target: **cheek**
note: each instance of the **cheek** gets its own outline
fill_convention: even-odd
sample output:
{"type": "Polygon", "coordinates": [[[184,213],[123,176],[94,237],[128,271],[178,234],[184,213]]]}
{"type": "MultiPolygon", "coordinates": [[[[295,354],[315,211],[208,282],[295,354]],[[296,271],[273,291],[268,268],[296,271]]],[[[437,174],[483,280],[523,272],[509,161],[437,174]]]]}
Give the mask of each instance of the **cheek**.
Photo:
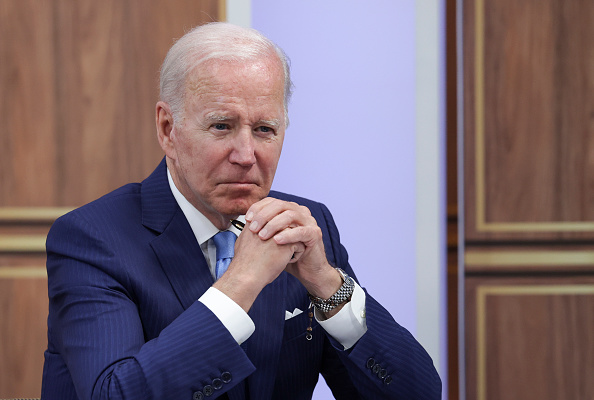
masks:
{"type": "Polygon", "coordinates": [[[188,181],[192,181],[199,177],[208,166],[208,158],[204,156],[208,154],[202,154],[200,144],[195,141],[189,140],[187,136],[179,136],[176,145],[177,163],[182,170],[188,181]]]}
{"type": "Polygon", "coordinates": [[[268,152],[259,160],[260,170],[262,171],[263,177],[268,181],[268,184],[271,184],[276,172],[277,167],[280,155],[280,150],[276,148],[273,150],[268,148],[268,152]]]}
{"type": "Polygon", "coordinates": [[[210,151],[206,151],[209,147],[207,143],[197,134],[192,135],[187,133],[182,135],[178,135],[176,145],[177,153],[182,155],[185,159],[186,164],[192,163],[193,164],[199,162],[209,155],[210,151]]]}
{"type": "Polygon", "coordinates": [[[266,161],[269,168],[277,169],[276,168],[276,167],[279,161],[281,153],[282,147],[282,141],[278,141],[269,149],[268,150],[266,161]]]}
{"type": "Polygon", "coordinates": [[[186,164],[196,180],[201,182],[205,185],[215,182],[228,173],[229,163],[227,162],[228,154],[224,147],[218,146],[213,146],[206,142],[194,143],[186,155],[186,164]]]}

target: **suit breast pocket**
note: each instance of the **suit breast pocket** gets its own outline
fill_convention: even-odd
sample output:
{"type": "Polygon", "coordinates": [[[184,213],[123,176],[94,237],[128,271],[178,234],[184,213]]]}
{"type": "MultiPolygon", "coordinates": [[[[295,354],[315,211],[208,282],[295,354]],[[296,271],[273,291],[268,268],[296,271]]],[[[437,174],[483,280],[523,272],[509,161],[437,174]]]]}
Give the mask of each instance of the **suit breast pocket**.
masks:
{"type": "MultiPolygon", "coordinates": [[[[310,322],[308,315],[309,312],[306,308],[302,313],[291,318],[285,321],[284,328],[284,334],[283,341],[286,342],[294,340],[302,336],[304,341],[310,322]]],[[[312,327],[312,333],[316,331],[319,327],[319,325],[315,319],[315,317],[312,317],[311,325],[312,327]]]]}

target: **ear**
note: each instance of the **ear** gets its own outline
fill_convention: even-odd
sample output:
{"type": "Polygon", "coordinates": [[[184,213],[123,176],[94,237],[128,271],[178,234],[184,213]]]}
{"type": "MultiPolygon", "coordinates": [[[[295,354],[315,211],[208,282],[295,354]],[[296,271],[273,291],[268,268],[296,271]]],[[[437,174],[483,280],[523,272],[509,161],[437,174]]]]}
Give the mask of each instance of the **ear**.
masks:
{"type": "Polygon", "coordinates": [[[156,105],[156,125],[159,144],[168,158],[175,159],[175,148],[173,138],[174,134],[175,136],[173,115],[169,104],[159,100],[156,105]]]}

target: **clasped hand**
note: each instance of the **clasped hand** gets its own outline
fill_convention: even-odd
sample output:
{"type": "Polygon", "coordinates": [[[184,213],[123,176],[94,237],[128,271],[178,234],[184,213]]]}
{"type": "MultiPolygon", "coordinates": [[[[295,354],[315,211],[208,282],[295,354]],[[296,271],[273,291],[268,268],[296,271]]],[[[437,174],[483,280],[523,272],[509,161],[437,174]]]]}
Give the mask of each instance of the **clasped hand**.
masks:
{"type": "Polygon", "coordinates": [[[250,206],[246,214],[246,226],[235,243],[235,255],[227,272],[214,285],[234,300],[247,311],[261,290],[275,279],[284,270],[295,276],[306,288],[311,293],[324,298],[331,296],[340,286],[342,282],[339,274],[328,264],[322,239],[322,232],[307,207],[273,198],[266,198],[250,206]]]}

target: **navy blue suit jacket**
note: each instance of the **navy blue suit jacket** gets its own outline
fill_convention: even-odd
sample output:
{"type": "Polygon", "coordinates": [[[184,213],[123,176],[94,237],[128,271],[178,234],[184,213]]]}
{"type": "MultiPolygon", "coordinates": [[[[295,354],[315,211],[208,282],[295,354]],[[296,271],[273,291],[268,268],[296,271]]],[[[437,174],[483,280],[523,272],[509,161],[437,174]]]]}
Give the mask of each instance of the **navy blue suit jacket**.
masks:
{"type": "MultiPolygon", "coordinates": [[[[255,333],[240,347],[216,316],[197,299],[213,284],[213,279],[191,229],[168,186],[165,162],[161,163],[142,184],[129,184],[58,219],[49,233],[47,243],[47,262],[49,293],[48,343],[43,374],[42,398],[47,400],[90,399],[165,399],[186,400],[223,397],[235,399],[309,399],[321,372],[338,399],[440,399],[441,384],[431,359],[410,333],[396,323],[387,311],[368,294],[366,300],[367,332],[352,349],[345,351],[313,320],[313,340],[305,340],[308,318],[306,310],[309,304],[305,289],[294,277],[284,272],[261,292],[249,313],[256,326],[255,333]],[[306,311],[285,322],[285,312],[296,308],[306,311]]],[[[321,229],[329,262],[353,274],[331,215],[323,204],[272,191],[271,196],[307,205],[321,229]]]]}

